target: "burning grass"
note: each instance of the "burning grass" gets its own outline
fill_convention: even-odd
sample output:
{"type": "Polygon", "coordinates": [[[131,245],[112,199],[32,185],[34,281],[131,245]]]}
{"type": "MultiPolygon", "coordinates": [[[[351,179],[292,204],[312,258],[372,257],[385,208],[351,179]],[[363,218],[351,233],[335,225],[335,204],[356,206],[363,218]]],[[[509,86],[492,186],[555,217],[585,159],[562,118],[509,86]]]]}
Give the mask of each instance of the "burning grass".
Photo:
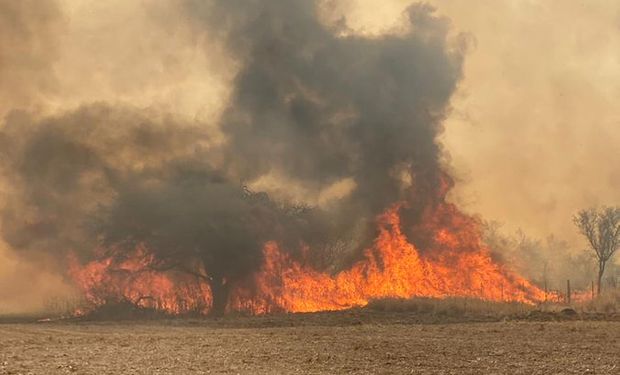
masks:
{"type": "MultiPolygon", "coordinates": [[[[366,324],[438,324],[475,322],[530,321],[540,322],[553,321],[620,321],[618,306],[619,291],[610,291],[593,301],[576,304],[571,306],[557,303],[542,303],[538,305],[506,301],[500,302],[461,297],[437,298],[418,297],[414,298],[387,298],[373,299],[366,306],[337,311],[330,311],[306,313],[293,313],[283,312],[258,315],[253,315],[246,312],[234,312],[218,317],[210,317],[197,312],[188,312],[181,314],[172,314],[152,308],[140,306],[129,300],[109,301],[90,309],[83,310],[79,316],[71,315],[69,310],[54,309],[30,314],[0,314],[0,323],[55,322],[128,322],[136,323],[153,322],[157,324],[190,324],[200,326],[247,328],[305,326],[332,326],[336,327],[366,324]]],[[[68,301],[56,301],[49,306],[67,306],[74,308],[75,299],[68,301]]]]}
{"type": "MultiPolygon", "coordinates": [[[[544,298],[544,292],[534,285],[495,261],[487,247],[482,242],[475,222],[446,208],[445,217],[428,219],[428,233],[435,233],[432,251],[422,251],[409,241],[402,229],[399,207],[395,206],[377,218],[379,233],[372,246],[365,250],[362,257],[348,269],[332,274],[315,269],[304,259],[296,259],[274,242],[267,242],[263,249],[263,264],[257,271],[245,279],[226,283],[226,312],[258,315],[285,312],[310,312],[343,310],[366,306],[370,301],[383,298],[454,298],[458,297],[491,301],[507,301],[533,304],[544,298]]],[[[214,307],[212,280],[178,272],[162,272],[152,268],[153,256],[145,246],[120,263],[108,258],[83,265],[71,262],[70,273],[93,310],[110,302],[131,301],[138,308],[156,310],[166,314],[183,315],[197,312],[204,315],[214,311],[225,311],[214,307]]]]}

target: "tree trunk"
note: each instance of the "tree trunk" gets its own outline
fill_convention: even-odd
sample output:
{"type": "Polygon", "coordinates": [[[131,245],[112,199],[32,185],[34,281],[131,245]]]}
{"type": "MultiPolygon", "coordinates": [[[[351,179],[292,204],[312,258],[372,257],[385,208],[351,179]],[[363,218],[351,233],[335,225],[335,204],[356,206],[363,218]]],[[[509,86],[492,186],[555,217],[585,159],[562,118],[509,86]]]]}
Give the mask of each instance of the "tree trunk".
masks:
{"type": "Polygon", "coordinates": [[[210,284],[212,293],[213,302],[211,312],[210,310],[210,315],[215,316],[223,316],[225,312],[226,306],[228,301],[229,289],[228,284],[225,282],[223,277],[219,276],[214,278],[213,276],[210,284]]]}
{"type": "Polygon", "coordinates": [[[605,262],[601,261],[599,261],[599,269],[597,283],[597,296],[600,296],[601,292],[601,288],[602,280],[605,268],[605,262]]]}

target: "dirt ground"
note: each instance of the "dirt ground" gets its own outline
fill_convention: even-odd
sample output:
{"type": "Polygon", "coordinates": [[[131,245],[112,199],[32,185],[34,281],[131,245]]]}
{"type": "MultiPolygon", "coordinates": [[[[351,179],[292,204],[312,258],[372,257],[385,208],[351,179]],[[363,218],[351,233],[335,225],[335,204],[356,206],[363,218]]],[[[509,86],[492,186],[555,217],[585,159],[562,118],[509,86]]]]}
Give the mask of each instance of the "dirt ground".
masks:
{"type": "Polygon", "coordinates": [[[527,322],[521,321],[421,324],[395,319],[385,319],[377,321],[352,320],[347,324],[323,324],[321,320],[293,320],[269,318],[261,320],[246,320],[236,324],[234,320],[216,321],[166,321],[113,323],[83,322],[0,324],[0,374],[312,374],[620,374],[620,322],[602,321],[527,322]]]}

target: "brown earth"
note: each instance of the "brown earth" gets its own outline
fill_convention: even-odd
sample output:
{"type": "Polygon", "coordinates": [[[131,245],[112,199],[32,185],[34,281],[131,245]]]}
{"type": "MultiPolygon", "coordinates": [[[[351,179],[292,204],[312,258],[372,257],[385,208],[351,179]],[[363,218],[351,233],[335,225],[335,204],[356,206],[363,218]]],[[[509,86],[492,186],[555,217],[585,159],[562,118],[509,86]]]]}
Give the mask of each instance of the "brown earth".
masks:
{"type": "Polygon", "coordinates": [[[0,324],[0,374],[306,374],[620,374],[620,322],[571,320],[550,322],[538,321],[519,321],[440,323],[419,322],[409,313],[393,313],[370,317],[350,314],[323,314],[289,315],[256,318],[238,317],[215,319],[128,322],[69,322],[0,324]]]}

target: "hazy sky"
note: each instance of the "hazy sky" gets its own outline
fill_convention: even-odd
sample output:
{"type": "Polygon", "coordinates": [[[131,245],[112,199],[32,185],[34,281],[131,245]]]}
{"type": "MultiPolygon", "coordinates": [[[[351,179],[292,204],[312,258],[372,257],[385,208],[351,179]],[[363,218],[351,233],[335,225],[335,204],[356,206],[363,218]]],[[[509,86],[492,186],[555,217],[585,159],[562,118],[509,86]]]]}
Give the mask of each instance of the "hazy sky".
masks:
{"type": "Polygon", "coordinates": [[[477,45],[468,58],[461,96],[456,99],[454,116],[448,121],[446,139],[456,170],[463,174],[466,183],[459,185],[458,192],[471,202],[470,210],[541,236],[552,232],[573,239],[575,231],[570,217],[578,209],[591,205],[620,203],[620,51],[620,2],[600,0],[593,1],[477,1],[478,7],[468,10],[462,7],[463,2],[451,1],[445,3],[445,12],[453,18],[456,27],[473,33],[477,45]]]}
{"type": "MultiPolygon", "coordinates": [[[[453,101],[454,110],[447,122],[444,142],[451,157],[451,163],[460,179],[455,194],[464,208],[485,218],[504,222],[509,229],[520,227],[532,235],[545,236],[552,232],[579,243],[570,216],[580,208],[591,205],[620,204],[620,65],[620,2],[607,0],[578,1],[556,0],[478,0],[474,1],[436,0],[430,2],[443,14],[452,19],[455,31],[469,33],[472,39],[470,51],[466,59],[465,76],[460,91],[453,101]]],[[[399,0],[354,0],[339,5],[357,28],[372,32],[388,25],[408,2],[399,0]]]]}

